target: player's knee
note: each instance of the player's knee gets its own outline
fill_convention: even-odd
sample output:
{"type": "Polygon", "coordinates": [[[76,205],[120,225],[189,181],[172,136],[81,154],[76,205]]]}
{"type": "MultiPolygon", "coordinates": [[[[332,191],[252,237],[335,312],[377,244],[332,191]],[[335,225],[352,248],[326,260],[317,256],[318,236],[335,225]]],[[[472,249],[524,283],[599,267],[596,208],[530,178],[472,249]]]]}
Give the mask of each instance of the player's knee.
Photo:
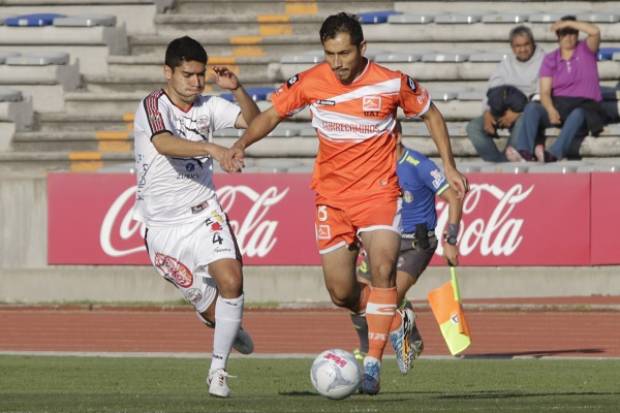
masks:
{"type": "Polygon", "coordinates": [[[335,289],[328,289],[329,294],[332,301],[336,306],[341,307],[350,308],[354,303],[350,296],[347,292],[341,290],[335,289]]]}
{"type": "Polygon", "coordinates": [[[392,281],[395,277],[395,263],[390,260],[385,260],[382,262],[378,263],[372,267],[372,274],[373,280],[380,281],[392,281]]]}
{"type": "Polygon", "coordinates": [[[218,291],[221,296],[225,298],[234,298],[238,297],[242,294],[243,290],[243,286],[242,277],[239,275],[231,273],[219,278],[217,283],[218,287],[218,291]]]}

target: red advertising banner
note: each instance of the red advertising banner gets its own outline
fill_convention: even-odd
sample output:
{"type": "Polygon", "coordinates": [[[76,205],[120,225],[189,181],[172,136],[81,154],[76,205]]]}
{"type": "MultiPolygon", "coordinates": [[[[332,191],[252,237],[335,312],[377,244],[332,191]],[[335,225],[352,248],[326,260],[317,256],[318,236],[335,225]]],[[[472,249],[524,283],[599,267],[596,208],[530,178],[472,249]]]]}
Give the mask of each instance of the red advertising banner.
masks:
{"type": "Polygon", "coordinates": [[[592,239],[591,248],[591,265],[603,265],[616,264],[620,263],[620,244],[617,238],[620,233],[620,221],[619,217],[620,207],[620,174],[615,173],[591,173],[591,197],[592,203],[591,226],[591,235],[592,239]]]}
{"type": "MultiPolygon", "coordinates": [[[[135,176],[128,174],[88,174],[56,173],[48,175],[48,264],[149,264],[143,240],[144,228],[140,223],[132,219],[132,210],[135,194],[135,176]]],[[[267,174],[241,174],[237,175],[215,175],[215,182],[219,201],[228,214],[246,265],[315,265],[320,262],[314,238],[314,196],[308,187],[310,178],[308,174],[271,175],[267,174]]]]}
{"type": "MultiPolygon", "coordinates": [[[[465,200],[459,243],[462,265],[498,266],[503,265],[589,265],[591,237],[590,174],[470,174],[471,189],[465,200]]],[[[87,174],[55,173],[48,176],[48,263],[53,264],[149,264],[142,238],[144,230],[131,216],[135,190],[135,176],[128,174],[87,174]]],[[[246,264],[255,265],[318,265],[320,261],[315,244],[314,217],[314,195],[308,187],[310,174],[239,174],[235,175],[215,175],[220,203],[228,213],[246,264]]],[[[448,206],[440,200],[437,204],[438,218],[437,233],[441,233],[447,221],[448,206]]],[[[602,239],[596,258],[612,264],[614,254],[609,261],[611,244],[602,239]]],[[[432,264],[443,264],[441,245],[432,264]]],[[[612,177],[618,187],[620,175],[612,177]]],[[[593,220],[593,226],[599,225],[602,232],[606,229],[593,220]]],[[[602,181],[600,185],[612,185],[602,181]]],[[[620,263],[617,257],[613,263],[620,263]]]]}

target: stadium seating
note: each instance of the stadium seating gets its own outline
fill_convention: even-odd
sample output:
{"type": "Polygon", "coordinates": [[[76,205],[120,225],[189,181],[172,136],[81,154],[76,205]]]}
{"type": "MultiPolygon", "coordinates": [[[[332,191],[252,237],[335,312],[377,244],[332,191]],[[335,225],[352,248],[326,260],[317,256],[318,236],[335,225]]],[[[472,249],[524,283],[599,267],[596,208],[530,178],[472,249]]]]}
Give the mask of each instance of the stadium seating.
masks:
{"type": "MultiPolygon", "coordinates": [[[[404,1],[390,2],[358,0],[345,4],[324,0],[299,3],[286,1],[262,2],[243,0],[228,2],[209,0],[126,0],[98,0],[85,9],[60,0],[48,0],[45,8],[12,0],[0,1],[0,16],[42,13],[63,14],[44,27],[22,27],[0,26],[0,85],[15,86],[31,97],[38,117],[32,131],[17,128],[13,141],[14,155],[23,161],[40,157],[41,166],[59,165],[70,170],[75,163],[107,166],[131,162],[133,113],[140,99],[163,84],[162,70],[164,50],[170,40],[187,33],[206,45],[210,65],[224,65],[237,74],[263,110],[268,107],[270,93],[289,77],[321,61],[324,57],[316,32],[326,15],[345,9],[361,15],[368,44],[367,56],[382,64],[413,75],[428,88],[447,121],[455,153],[461,161],[479,159],[466,136],[465,123],[480,113],[488,78],[497,64],[511,52],[507,40],[508,32],[514,25],[523,23],[531,27],[540,46],[549,51],[557,47],[555,35],[549,29],[550,23],[560,15],[575,13],[582,19],[595,22],[601,27],[603,40],[598,63],[608,111],[617,116],[620,55],[620,2],[562,2],[563,10],[558,10],[558,2],[526,2],[502,1],[490,3],[485,1],[463,2],[428,2],[404,1]],[[31,62],[23,54],[41,52],[69,51],[70,65],[29,65],[28,76],[16,62],[31,62]],[[58,89],[54,111],[39,107],[37,96],[31,89],[36,77],[40,88],[54,83],[58,89]],[[81,82],[75,82],[75,69],[68,80],[57,71],[70,66],[78,58],[81,82]],[[18,60],[10,53],[22,55],[18,60]]],[[[310,114],[306,108],[270,133],[271,137],[250,148],[253,165],[261,170],[307,170],[316,150],[315,132],[309,124],[310,114]]],[[[599,138],[587,137],[580,149],[588,161],[620,156],[620,130],[612,123],[599,138]]],[[[405,141],[433,157],[436,151],[423,123],[407,121],[403,125],[405,141]]],[[[233,143],[240,130],[219,131],[215,137],[223,144],[233,143]]],[[[233,95],[225,93],[209,82],[205,91],[231,100],[233,95]]],[[[558,132],[550,129],[551,142],[558,132]]]]}
{"type": "Polygon", "coordinates": [[[107,57],[111,54],[126,54],[128,50],[128,39],[124,26],[114,26],[116,17],[108,15],[80,15],[68,16],[55,13],[35,13],[6,19],[5,25],[0,27],[0,50],[9,51],[15,51],[20,53],[37,52],[42,50],[58,52],[69,52],[73,63],[79,60],[82,73],[91,74],[107,74],[107,57]]]}

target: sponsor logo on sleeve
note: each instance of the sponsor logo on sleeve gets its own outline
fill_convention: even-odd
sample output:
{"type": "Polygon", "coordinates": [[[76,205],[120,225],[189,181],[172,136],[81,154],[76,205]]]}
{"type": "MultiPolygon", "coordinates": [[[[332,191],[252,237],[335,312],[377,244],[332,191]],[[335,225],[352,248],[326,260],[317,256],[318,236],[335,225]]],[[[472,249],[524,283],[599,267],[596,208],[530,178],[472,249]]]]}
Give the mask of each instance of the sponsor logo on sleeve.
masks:
{"type": "Polygon", "coordinates": [[[432,184],[435,189],[437,189],[442,185],[444,181],[444,177],[439,170],[435,169],[430,172],[430,173],[433,178],[433,180],[432,184]]]}
{"type": "Polygon", "coordinates": [[[413,92],[415,92],[417,89],[415,81],[409,75],[407,78],[408,85],[413,92]]]}
{"type": "Polygon", "coordinates": [[[294,84],[298,82],[299,78],[299,75],[297,74],[288,79],[286,83],[289,88],[293,86],[294,84]]]}

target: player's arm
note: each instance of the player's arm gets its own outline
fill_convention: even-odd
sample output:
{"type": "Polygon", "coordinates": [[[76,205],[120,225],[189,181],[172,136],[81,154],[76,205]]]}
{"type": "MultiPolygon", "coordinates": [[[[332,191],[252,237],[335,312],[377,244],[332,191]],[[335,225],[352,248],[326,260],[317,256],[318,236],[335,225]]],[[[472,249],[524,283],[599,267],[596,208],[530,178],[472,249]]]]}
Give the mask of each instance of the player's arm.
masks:
{"type": "Polygon", "coordinates": [[[223,155],[226,149],[222,146],[204,141],[195,142],[180,138],[167,131],[163,131],[153,136],[151,140],[158,153],[165,156],[184,158],[210,156],[217,161],[221,161],[223,155]]]}
{"type": "Polygon", "coordinates": [[[445,121],[442,115],[432,101],[429,108],[421,117],[428,129],[441,157],[444,168],[445,175],[450,185],[456,192],[459,198],[463,198],[468,189],[468,185],[466,177],[459,172],[456,167],[453,154],[445,121]]]}
{"type": "Polygon", "coordinates": [[[235,128],[239,129],[243,129],[247,128],[250,123],[261,113],[255,101],[252,99],[241,85],[236,89],[232,91],[235,97],[236,101],[242,111],[235,122],[235,128]]]}
{"type": "Polygon", "coordinates": [[[222,168],[228,172],[238,172],[243,165],[243,161],[245,153],[245,149],[249,146],[263,138],[277,126],[283,118],[280,115],[273,106],[256,116],[244,133],[225,153],[221,161],[222,168]]]}
{"type": "Polygon", "coordinates": [[[448,187],[439,195],[448,205],[448,223],[444,232],[443,237],[444,242],[443,246],[444,250],[444,255],[450,265],[454,266],[458,265],[458,248],[455,242],[459,232],[460,225],[462,214],[462,208],[463,202],[452,188],[448,187]]]}

